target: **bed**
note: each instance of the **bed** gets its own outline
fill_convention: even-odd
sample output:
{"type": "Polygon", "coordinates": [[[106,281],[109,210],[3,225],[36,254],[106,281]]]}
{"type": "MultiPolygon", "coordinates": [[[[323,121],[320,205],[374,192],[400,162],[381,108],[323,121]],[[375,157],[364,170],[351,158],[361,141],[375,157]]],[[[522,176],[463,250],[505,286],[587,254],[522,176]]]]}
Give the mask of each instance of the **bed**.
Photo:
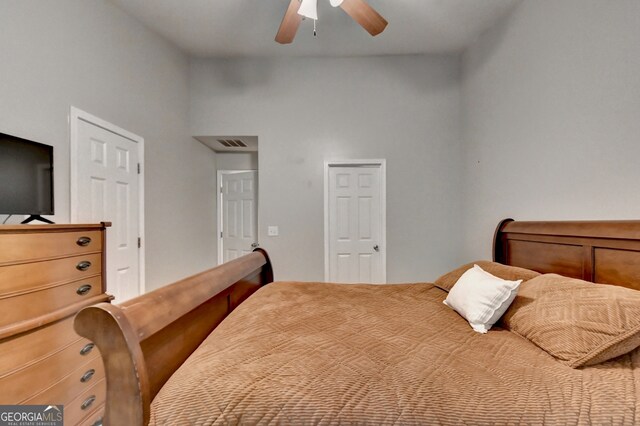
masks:
{"type": "MultiPolygon", "coordinates": [[[[460,271],[453,271],[435,282],[392,285],[347,285],[324,283],[273,282],[273,272],[267,252],[259,249],[249,255],[118,305],[102,304],[83,309],[74,320],[77,332],[95,342],[103,357],[107,380],[106,425],[166,424],[604,424],[633,424],[640,420],[640,353],[637,327],[607,347],[575,357],[573,345],[567,349],[565,331],[557,329],[568,310],[558,310],[556,301],[564,297],[557,282],[576,284],[581,302],[572,304],[573,314],[586,315],[590,323],[581,332],[609,333],[610,329],[598,327],[618,311],[596,307],[596,289],[621,297],[625,320],[639,322],[640,290],[640,221],[562,222],[520,222],[507,219],[497,226],[493,247],[495,267],[527,271],[530,286],[522,290],[501,322],[484,335],[474,332],[463,318],[442,303],[460,271]],[[532,329],[526,314],[546,321],[546,329],[532,329]],[[546,315],[536,316],[537,296],[546,315]],[[600,286],[574,279],[610,284],[600,286]]],[[[579,347],[586,339],[574,339],[579,347]]]]}

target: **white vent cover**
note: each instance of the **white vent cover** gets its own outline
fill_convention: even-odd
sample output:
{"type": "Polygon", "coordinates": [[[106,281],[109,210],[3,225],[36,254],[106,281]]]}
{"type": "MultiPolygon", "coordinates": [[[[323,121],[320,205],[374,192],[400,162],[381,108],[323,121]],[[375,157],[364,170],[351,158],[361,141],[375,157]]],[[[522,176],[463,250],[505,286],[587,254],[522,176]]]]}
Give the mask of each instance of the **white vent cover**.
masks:
{"type": "Polygon", "coordinates": [[[244,142],[238,139],[218,139],[217,141],[222,145],[228,148],[231,147],[239,147],[246,148],[247,146],[244,142]]]}

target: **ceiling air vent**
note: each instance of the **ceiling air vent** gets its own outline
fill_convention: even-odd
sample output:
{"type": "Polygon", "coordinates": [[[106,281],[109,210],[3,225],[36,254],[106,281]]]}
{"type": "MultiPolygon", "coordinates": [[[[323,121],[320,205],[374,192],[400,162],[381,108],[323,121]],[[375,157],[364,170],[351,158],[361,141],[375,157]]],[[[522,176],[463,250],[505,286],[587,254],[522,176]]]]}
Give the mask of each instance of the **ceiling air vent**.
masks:
{"type": "Polygon", "coordinates": [[[240,147],[244,148],[248,146],[245,143],[240,140],[236,139],[235,140],[229,139],[218,139],[217,141],[222,145],[228,148],[235,147],[240,147]]]}

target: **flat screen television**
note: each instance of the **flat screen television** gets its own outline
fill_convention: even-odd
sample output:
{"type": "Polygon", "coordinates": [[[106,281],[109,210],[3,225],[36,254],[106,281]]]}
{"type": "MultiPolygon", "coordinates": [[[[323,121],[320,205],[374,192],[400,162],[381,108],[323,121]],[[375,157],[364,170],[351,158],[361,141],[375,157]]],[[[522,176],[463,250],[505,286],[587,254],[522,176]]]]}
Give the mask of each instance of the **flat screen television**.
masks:
{"type": "Polygon", "coordinates": [[[17,215],[30,215],[22,224],[37,220],[53,223],[39,215],[54,215],[53,178],[53,147],[6,134],[0,133],[0,214],[17,215]]]}

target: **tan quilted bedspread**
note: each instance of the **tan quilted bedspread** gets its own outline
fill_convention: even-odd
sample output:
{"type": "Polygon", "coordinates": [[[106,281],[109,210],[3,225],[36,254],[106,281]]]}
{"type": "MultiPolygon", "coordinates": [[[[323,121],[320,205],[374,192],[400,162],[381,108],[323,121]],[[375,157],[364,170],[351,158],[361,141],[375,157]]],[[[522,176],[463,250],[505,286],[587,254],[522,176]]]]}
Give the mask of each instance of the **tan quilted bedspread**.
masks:
{"type": "Polygon", "coordinates": [[[430,284],[382,285],[347,285],[316,283],[273,283],[261,289],[235,310],[207,339],[165,385],[152,403],[151,425],[208,424],[393,424],[404,425],[447,424],[639,424],[640,351],[636,351],[601,365],[576,370],[561,364],[526,340],[506,330],[496,328],[485,334],[474,333],[465,320],[442,304],[446,293],[430,284]]]}

